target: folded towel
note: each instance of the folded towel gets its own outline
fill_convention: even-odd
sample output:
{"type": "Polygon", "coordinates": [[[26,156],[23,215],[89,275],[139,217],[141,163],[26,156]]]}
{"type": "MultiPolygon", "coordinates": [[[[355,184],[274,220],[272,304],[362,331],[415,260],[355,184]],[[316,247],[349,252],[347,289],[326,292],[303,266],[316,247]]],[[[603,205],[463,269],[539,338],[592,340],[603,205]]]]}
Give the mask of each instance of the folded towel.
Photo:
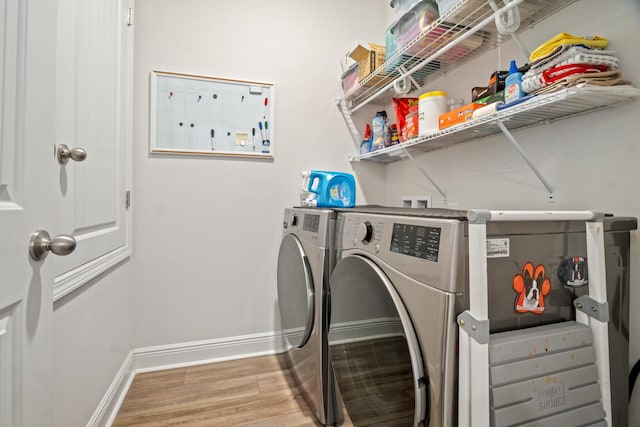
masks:
{"type": "Polygon", "coordinates": [[[566,65],[561,65],[540,71],[536,73],[527,72],[523,77],[522,84],[522,88],[525,93],[532,93],[546,86],[551,85],[557,81],[573,75],[581,75],[608,71],[608,67],[604,65],[574,64],[568,64],[566,65]]]}
{"type": "Polygon", "coordinates": [[[574,45],[582,45],[590,47],[603,49],[607,47],[608,43],[608,39],[597,36],[582,37],[573,35],[566,33],[560,33],[544,43],[532,52],[529,58],[530,62],[533,62],[550,54],[559,46],[567,44],[574,45]]]}
{"type": "Polygon", "coordinates": [[[575,63],[579,63],[595,65],[606,64],[611,69],[617,68],[620,59],[615,56],[616,52],[612,50],[606,50],[594,49],[578,45],[563,45],[558,47],[550,54],[530,64],[530,71],[534,72],[555,66],[575,63]]]}
{"type": "Polygon", "coordinates": [[[550,85],[539,89],[534,93],[539,94],[543,94],[553,92],[565,88],[570,87],[590,85],[599,86],[611,86],[627,82],[622,79],[622,73],[619,71],[606,71],[598,73],[577,74],[561,79],[550,85]]]}

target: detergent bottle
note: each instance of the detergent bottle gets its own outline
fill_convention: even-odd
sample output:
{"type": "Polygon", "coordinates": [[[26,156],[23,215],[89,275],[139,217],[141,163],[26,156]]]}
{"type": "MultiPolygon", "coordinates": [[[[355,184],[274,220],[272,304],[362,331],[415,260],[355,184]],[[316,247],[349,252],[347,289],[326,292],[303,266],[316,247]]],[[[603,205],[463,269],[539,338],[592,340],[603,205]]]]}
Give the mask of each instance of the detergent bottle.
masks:
{"type": "Polygon", "coordinates": [[[511,60],[509,74],[506,78],[505,81],[504,99],[506,104],[512,103],[521,98],[524,97],[524,93],[522,89],[522,74],[518,72],[518,68],[515,61],[511,60]]]}
{"type": "Polygon", "coordinates": [[[388,117],[386,111],[379,111],[375,116],[372,121],[372,134],[371,151],[381,149],[388,145],[386,141],[386,135],[388,135],[388,117]]]}
{"type": "Polygon", "coordinates": [[[365,154],[371,151],[371,128],[369,124],[366,124],[366,128],[363,140],[360,146],[360,154],[365,154]]]}
{"type": "Polygon", "coordinates": [[[355,179],[351,174],[340,172],[312,170],[302,172],[303,181],[302,184],[302,189],[307,195],[301,199],[301,203],[306,206],[331,208],[336,207],[346,208],[355,206],[355,179]]]}

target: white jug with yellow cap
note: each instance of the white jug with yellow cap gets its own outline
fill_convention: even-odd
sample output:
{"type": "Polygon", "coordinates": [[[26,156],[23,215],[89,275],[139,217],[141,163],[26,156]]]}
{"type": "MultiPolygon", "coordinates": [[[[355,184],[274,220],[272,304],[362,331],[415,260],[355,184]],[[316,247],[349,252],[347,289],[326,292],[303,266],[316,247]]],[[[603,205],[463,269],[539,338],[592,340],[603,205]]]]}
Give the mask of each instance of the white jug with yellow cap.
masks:
{"type": "Polygon", "coordinates": [[[419,96],[419,105],[418,109],[419,113],[418,128],[419,126],[419,135],[422,136],[430,135],[439,131],[439,116],[447,112],[447,96],[446,92],[440,91],[430,91],[419,96]]]}

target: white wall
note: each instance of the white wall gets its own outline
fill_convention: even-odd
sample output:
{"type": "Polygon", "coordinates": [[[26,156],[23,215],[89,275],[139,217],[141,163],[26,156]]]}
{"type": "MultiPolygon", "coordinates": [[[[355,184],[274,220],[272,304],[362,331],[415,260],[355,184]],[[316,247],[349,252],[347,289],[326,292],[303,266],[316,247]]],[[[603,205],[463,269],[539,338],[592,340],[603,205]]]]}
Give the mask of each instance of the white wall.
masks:
{"type": "MultiPolygon", "coordinates": [[[[546,201],[547,192],[510,143],[502,136],[481,139],[417,157],[419,163],[446,192],[448,202],[458,203],[461,208],[516,209],[595,209],[622,215],[640,216],[640,201],[637,184],[640,180],[640,150],[637,143],[640,132],[640,101],[629,105],[516,132],[517,140],[555,189],[557,202],[550,204],[546,201]]],[[[609,39],[609,48],[617,51],[625,77],[640,87],[640,59],[636,42],[640,39],[640,3],[633,0],[619,0],[603,3],[596,0],[582,0],[554,15],[523,35],[523,42],[532,50],[544,41],[561,32],[579,35],[599,35],[609,39]]],[[[428,86],[425,90],[445,89],[450,95],[470,101],[470,87],[483,85],[501,57],[502,69],[507,69],[509,59],[516,59],[520,65],[524,60],[519,50],[509,43],[499,50],[495,50],[465,67],[449,74],[447,78],[428,86]]],[[[433,195],[434,206],[443,206],[443,199],[413,165],[406,161],[390,164],[386,171],[386,204],[399,206],[402,195],[433,195]]],[[[640,305],[640,245],[637,233],[632,233],[631,345],[631,364],[640,356],[640,313],[632,308],[640,305]]]]}
{"type": "MultiPolygon", "coordinates": [[[[346,155],[354,152],[354,146],[333,99],[341,94],[338,59],[354,40],[383,41],[385,0],[273,1],[248,0],[232,2],[152,0],[138,0],[136,4],[134,100],[134,254],[132,258],[133,282],[135,297],[135,346],[140,347],[228,337],[278,330],[275,269],[284,208],[299,203],[300,170],[317,169],[351,171],[346,155]],[[157,155],[148,154],[149,74],[151,70],[170,71],[209,76],[273,82],[276,86],[274,133],[276,159],[272,161],[157,155]]],[[[367,202],[382,202],[383,188],[367,193],[367,202]]],[[[357,203],[366,202],[361,192],[357,203]]]]}

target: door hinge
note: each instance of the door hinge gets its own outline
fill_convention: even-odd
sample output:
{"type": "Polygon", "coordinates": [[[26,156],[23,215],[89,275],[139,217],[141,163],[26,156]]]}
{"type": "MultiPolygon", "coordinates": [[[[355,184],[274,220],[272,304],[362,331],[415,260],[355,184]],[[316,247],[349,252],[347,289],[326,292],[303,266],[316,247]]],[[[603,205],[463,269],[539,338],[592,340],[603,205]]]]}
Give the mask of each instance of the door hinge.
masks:
{"type": "Polygon", "coordinates": [[[126,191],[125,200],[125,209],[129,209],[131,205],[131,191],[129,190],[126,191]]]}
{"type": "Polygon", "coordinates": [[[128,8],[126,12],[126,18],[125,18],[127,26],[132,26],[133,24],[134,19],[133,8],[128,8]]]}

